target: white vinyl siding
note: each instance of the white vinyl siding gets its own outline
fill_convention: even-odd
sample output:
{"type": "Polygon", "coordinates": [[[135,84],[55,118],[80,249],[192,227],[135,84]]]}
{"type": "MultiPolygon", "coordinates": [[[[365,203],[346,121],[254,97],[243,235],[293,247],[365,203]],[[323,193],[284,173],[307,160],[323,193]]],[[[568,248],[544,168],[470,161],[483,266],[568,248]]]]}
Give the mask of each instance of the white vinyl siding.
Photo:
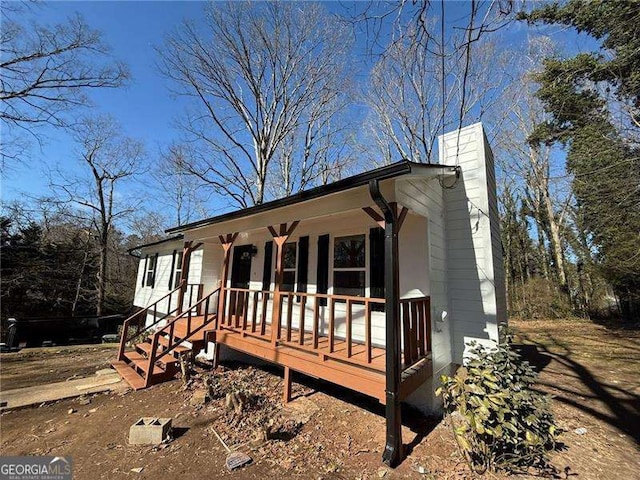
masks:
{"type": "Polygon", "coordinates": [[[465,353],[465,345],[472,340],[489,343],[498,341],[498,324],[506,321],[504,281],[493,156],[487,143],[481,123],[439,137],[441,162],[450,165],[460,165],[461,176],[455,187],[444,191],[446,215],[446,228],[449,292],[452,320],[453,353],[455,362],[462,363],[465,353]]]}
{"type": "MultiPolygon", "coordinates": [[[[174,241],[143,249],[139,263],[134,302],[135,306],[143,308],[157,301],[169,293],[174,288],[169,288],[170,283],[176,276],[172,274],[174,258],[174,250],[182,251],[182,241],[174,241]],[[157,262],[155,266],[155,282],[153,288],[146,285],[147,276],[150,260],[157,254],[157,262]],[[146,272],[145,270],[145,258],[148,254],[146,272]],[[145,281],[142,287],[143,277],[145,281]]],[[[202,268],[202,248],[191,253],[189,273],[189,283],[200,283],[200,276],[202,268]]],[[[177,295],[173,295],[171,307],[166,300],[159,303],[157,309],[158,315],[166,313],[177,306],[177,295]]],[[[149,317],[146,322],[153,321],[149,317]]]]}
{"type": "MultiPolygon", "coordinates": [[[[447,255],[445,233],[444,202],[442,189],[436,177],[430,179],[401,179],[397,181],[396,188],[398,201],[420,215],[426,218],[426,226],[423,219],[420,229],[425,236],[410,243],[420,245],[424,253],[423,259],[424,264],[420,264],[420,256],[403,255],[404,251],[401,243],[400,268],[401,292],[405,295],[412,293],[407,291],[408,285],[424,284],[423,294],[431,297],[432,342],[433,370],[435,376],[452,362],[449,314],[449,300],[447,288],[447,255]],[[424,271],[424,277],[411,279],[407,276],[415,276],[424,271]]],[[[412,223],[403,227],[401,237],[410,233],[412,223]]],[[[404,224],[418,221],[410,214],[404,224]]]]}

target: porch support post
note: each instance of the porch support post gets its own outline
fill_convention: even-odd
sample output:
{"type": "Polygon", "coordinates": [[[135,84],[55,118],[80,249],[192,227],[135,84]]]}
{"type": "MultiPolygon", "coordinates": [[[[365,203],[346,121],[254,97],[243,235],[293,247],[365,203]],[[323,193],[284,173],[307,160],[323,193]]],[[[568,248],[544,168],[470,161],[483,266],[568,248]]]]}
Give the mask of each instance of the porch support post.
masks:
{"type": "MultiPolygon", "coordinates": [[[[231,234],[227,234],[226,236],[220,235],[218,237],[224,252],[223,260],[221,268],[220,283],[220,289],[218,297],[219,301],[216,322],[216,328],[223,323],[225,311],[226,293],[226,288],[229,270],[229,264],[231,248],[238,235],[238,232],[231,234]]],[[[216,350],[219,348],[216,345],[216,350]]]]}
{"type": "Polygon", "coordinates": [[[273,226],[269,226],[268,229],[272,236],[277,247],[276,254],[276,268],[274,288],[272,318],[271,322],[272,334],[271,344],[275,346],[280,336],[281,316],[281,296],[280,291],[283,278],[283,263],[284,245],[300,222],[295,221],[288,225],[285,223],[280,224],[278,232],[273,226]]]}
{"type": "MultiPolygon", "coordinates": [[[[377,204],[384,216],[385,242],[385,315],[386,359],[386,443],[383,455],[383,462],[391,467],[397,466],[403,458],[403,450],[401,426],[401,404],[399,396],[399,390],[401,378],[401,368],[399,322],[400,318],[399,303],[398,243],[398,237],[399,227],[401,223],[397,209],[397,205],[390,205],[381,194],[378,180],[374,179],[369,182],[369,189],[372,200],[377,204]]],[[[402,212],[402,221],[407,213],[402,212]]]]}
{"type": "Polygon", "coordinates": [[[284,369],[284,385],[283,400],[285,404],[290,402],[291,400],[291,371],[289,367],[285,366],[284,369]]]}
{"type": "Polygon", "coordinates": [[[212,364],[212,370],[214,370],[219,366],[220,354],[221,343],[215,342],[212,364]]]}
{"type": "Polygon", "coordinates": [[[180,287],[178,294],[178,298],[177,315],[181,314],[183,311],[183,304],[187,286],[191,253],[203,244],[199,243],[194,246],[192,241],[185,241],[183,248],[183,255],[181,264],[180,287]]]}

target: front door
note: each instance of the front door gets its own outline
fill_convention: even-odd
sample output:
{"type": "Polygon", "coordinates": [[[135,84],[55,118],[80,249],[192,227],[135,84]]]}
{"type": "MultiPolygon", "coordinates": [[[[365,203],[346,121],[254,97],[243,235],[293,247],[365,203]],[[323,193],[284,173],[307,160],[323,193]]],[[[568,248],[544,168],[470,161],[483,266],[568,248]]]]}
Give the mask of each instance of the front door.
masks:
{"type": "Polygon", "coordinates": [[[252,256],[252,245],[243,245],[234,247],[233,258],[233,262],[231,276],[231,288],[237,288],[248,289],[250,280],[252,256]]]}
{"type": "MultiPolygon", "coordinates": [[[[233,257],[233,261],[231,275],[231,288],[248,289],[250,280],[253,245],[234,246],[233,257]]],[[[229,313],[235,321],[236,327],[243,320],[246,309],[246,306],[249,296],[248,292],[231,292],[230,296],[229,313]]]]}

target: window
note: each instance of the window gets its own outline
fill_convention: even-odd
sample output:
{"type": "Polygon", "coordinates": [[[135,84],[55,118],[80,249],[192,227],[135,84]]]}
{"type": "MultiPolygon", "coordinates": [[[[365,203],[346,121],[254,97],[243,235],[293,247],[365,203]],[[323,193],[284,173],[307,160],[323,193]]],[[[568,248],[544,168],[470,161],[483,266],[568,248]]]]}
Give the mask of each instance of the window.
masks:
{"type": "Polygon", "coordinates": [[[146,275],[146,280],[145,285],[153,288],[155,283],[155,274],[157,262],[158,255],[156,254],[153,256],[149,257],[147,264],[146,275]]]}
{"type": "Polygon", "coordinates": [[[283,277],[281,287],[281,291],[294,291],[296,283],[296,267],[297,247],[297,243],[285,243],[283,247],[283,277]]]}
{"type": "Polygon", "coordinates": [[[180,283],[182,270],[183,255],[183,251],[179,251],[175,257],[174,272],[174,278],[172,290],[178,287],[180,283]]]}
{"type": "Polygon", "coordinates": [[[365,260],[365,234],[334,238],[334,245],[333,276],[333,294],[339,295],[358,296],[363,297],[365,293],[366,263],[365,260]]]}

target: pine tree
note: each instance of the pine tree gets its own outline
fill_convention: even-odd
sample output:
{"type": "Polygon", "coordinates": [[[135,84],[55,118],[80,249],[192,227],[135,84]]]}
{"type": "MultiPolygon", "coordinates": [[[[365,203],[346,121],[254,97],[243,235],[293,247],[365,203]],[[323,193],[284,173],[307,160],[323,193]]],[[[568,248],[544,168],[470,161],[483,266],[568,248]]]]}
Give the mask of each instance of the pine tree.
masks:
{"type": "Polygon", "coordinates": [[[537,126],[529,139],[532,143],[561,144],[567,149],[567,169],[573,176],[572,188],[580,221],[588,231],[592,257],[604,278],[610,283],[620,302],[623,314],[629,318],[637,318],[640,313],[640,151],[638,147],[640,139],[640,9],[636,1],[591,1],[571,0],[565,3],[545,5],[519,17],[531,23],[559,24],[569,26],[600,41],[601,52],[583,53],[567,59],[546,59],[543,70],[536,78],[540,85],[537,95],[552,118],[537,126]]]}

